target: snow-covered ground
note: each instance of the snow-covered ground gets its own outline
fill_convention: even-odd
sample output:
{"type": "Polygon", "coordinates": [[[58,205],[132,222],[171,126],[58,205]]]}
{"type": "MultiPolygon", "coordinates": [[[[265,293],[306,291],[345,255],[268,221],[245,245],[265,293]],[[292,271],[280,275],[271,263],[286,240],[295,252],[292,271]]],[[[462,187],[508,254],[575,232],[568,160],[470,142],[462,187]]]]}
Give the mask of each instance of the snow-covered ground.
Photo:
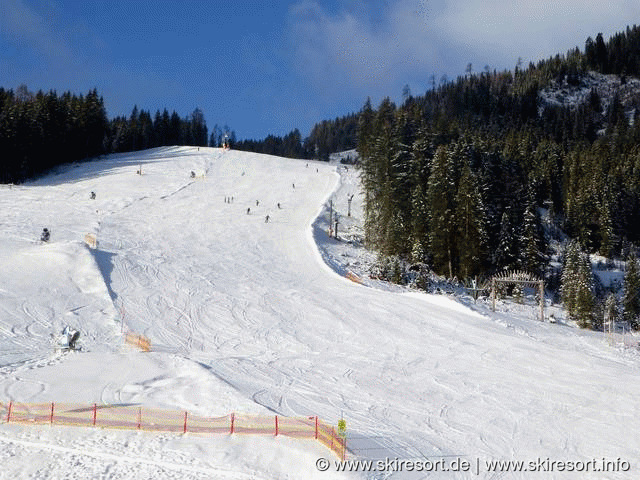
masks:
{"type": "Polygon", "coordinates": [[[587,102],[590,94],[594,90],[599,94],[604,115],[607,112],[616,94],[624,107],[630,123],[633,124],[635,112],[638,107],[638,93],[640,89],[640,80],[632,77],[624,77],[624,81],[619,75],[611,74],[602,74],[594,71],[590,71],[581,77],[576,85],[570,85],[565,81],[561,83],[554,80],[551,85],[540,91],[539,96],[542,105],[561,106],[574,108],[587,102]]]}
{"type": "Polygon", "coordinates": [[[0,478],[221,478],[225,479],[336,478],[531,478],[531,473],[494,474],[483,468],[485,460],[558,461],[584,462],[604,458],[629,462],[631,471],[608,473],[541,473],[533,478],[638,478],[640,442],[638,410],[640,362],[636,351],[612,348],[596,333],[534,320],[531,307],[513,308],[501,305],[494,314],[481,302],[471,308],[444,295],[431,295],[369,283],[361,286],[338,275],[370,261],[358,244],[358,223],[362,216],[362,201],[353,169],[336,174],[336,166],[219,149],[175,147],[108,157],[99,161],[71,166],[26,185],[0,188],[0,401],[46,402],[127,403],[189,411],[199,415],[216,416],[231,412],[318,416],[334,424],[344,416],[353,458],[425,460],[463,458],[480,467],[480,472],[353,474],[317,471],[315,460],[333,455],[316,442],[277,437],[179,435],[0,423],[0,478]],[[51,340],[66,324],[81,331],[82,352],[55,353],[51,340]],[[123,327],[150,338],[153,349],[149,354],[123,347],[123,327]],[[326,205],[331,197],[340,215],[339,241],[327,238],[326,205]],[[86,233],[96,234],[99,248],[91,250],[82,241],[86,233]],[[37,241],[44,226],[53,232],[47,245],[37,241]],[[346,198],[353,193],[352,218],[346,217],[346,198]]]}

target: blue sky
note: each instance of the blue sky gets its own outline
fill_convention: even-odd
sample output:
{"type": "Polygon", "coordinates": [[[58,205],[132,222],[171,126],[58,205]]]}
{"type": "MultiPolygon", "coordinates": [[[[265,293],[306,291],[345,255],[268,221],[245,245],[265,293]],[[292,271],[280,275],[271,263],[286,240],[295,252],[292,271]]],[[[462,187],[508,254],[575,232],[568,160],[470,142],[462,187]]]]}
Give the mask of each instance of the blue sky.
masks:
{"type": "Polygon", "coordinates": [[[471,62],[473,70],[513,68],[520,57],[526,64],[579,45],[582,50],[586,37],[602,32],[605,38],[640,20],[640,3],[636,0],[509,0],[384,0],[374,1],[350,0],[234,1],[198,0],[0,0],[0,86],[13,89],[24,83],[31,89],[83,92],[95,87],[104,98],[109,117],[130,113],[134,104],[152,113],[165,107],[185,116],[198,107],[204,111],[208,126],[228,124],[240,138],[261,138],[270,133],[282,135],[297,127],[306,136],[315,122],[360,110],[368,95],[376,105],[385,95],[399,101],[405,83],[418,95],[430,87],[432,74],[438,80],[444,75],[454,79],[471,62]]]}

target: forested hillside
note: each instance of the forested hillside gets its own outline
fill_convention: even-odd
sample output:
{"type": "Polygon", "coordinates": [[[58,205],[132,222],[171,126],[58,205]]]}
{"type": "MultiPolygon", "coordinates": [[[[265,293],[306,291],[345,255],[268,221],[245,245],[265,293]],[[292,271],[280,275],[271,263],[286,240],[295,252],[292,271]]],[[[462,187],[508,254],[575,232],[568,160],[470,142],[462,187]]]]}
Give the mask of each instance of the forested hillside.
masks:
{"type": "Polygon", "coordinates": [[[428,263],[441,275],[464,277],[517,267],[544,274],[547,252],[539,213],[542,206],[571,237],[577,238],[584,249],[605,255],[620,254],[626,242],[640,241],[640,125],[635,121],[640,103],[640,88],[620,98],[621,87],[640,74],[640,29],[635,26],[605,42],[599,34],[595,42],[588,38],[584,54],[579,48],[515,71],[471,73],[396,106],[387,98],[375,109],[367,102],[359,116],[358,147],[366,196],[366,239],[369,245],[385,254],[428,263]],[[600,76],[607,85],[594,83],[583,102],[547,102],[550,92],[569,92],[577,87],[589,88],[589,70],[617,76],[600,76]],[[611,96],[603,99],[604,85],[611,96]]]}
{"type": "Polygon", "coordinates": [[[207,128],[202,111],[197,109],[186,118],[182,118],[174,111],[170,116],[166,109],[161,114],[158,110],[153,119],[149,112],[134,107],[129,117],[120,116],[108,121],[103,99],[95,89],[84,95],[76,95],[69,92],[59,95],[55,91],[31,93],[26,86],[20,86],[17,91],[0,89],[0,183],[21,182],[59,164],[96,156],[105,153],[131,151],[166,145],[207,145],[207,128]]]}
{"type": "Polygon", "coordinates": [[[324,120],[314,125],[309,136],[303,140],[298,128],[283,137],[271,135],[262,140],[242,140],[233,144],[233,148],[241,150],[293,158],[319,159],[327,162],[331,153],[352,149],[356,147],[356,142],[358,119],[358,115],[350,114],[331,120],[324,120]]]}

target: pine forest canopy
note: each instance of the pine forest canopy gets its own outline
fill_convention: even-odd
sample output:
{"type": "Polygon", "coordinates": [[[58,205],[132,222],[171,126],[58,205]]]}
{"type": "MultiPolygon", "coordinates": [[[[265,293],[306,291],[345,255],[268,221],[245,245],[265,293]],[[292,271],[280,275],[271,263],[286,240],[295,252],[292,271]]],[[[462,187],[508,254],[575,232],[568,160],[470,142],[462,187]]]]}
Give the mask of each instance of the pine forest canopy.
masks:
{"type": "Polygon", "coordinates": [[[584,250],[609,255],[621,253],[627,243],[640,241],[640,123],[635,120],[640,107],[640,83],[633,83],[640,74],[640,28],[634,26],[604,42],[601,35],[587,40],[584,53],[576,49],[515,71],[470,73],[416,97],[407,96],[400,107],[386,98],[375,110],[368,101],[358,115],[357,147],[365,196],[365,238],[369,245],[383,254],[398,256],[408,261],[428,263],[438,273],[459,278],[519,268],[541,275],[547,274],[548,252],[540,211],[548,212],[550,220],[578,241],[584,250]],[[613,94],[608,98],[594,86],[582,102],[564,103],[545,101],[545,89],[563,90],[566,96],[572,88],[587,85],[590,72],[615,75],[613,94]],[[625,84],[637,85],[630,93],[620,94],[625,84]]]}
{"type": "Polygon", "coordinates": [[[174,111],[170,116],[166,108],[162,113],[158,110],[152,119],[150,112],[134,107],[129,117],[120,116],[111,120],[107,119],[103,98],[93,89],[85,95],[76,95],[69,92],[59,95],[55,91],[30,93],[25,86],[21,86],[15,91],[0,88],[0,149],[2,156],[0,167],[0,183],[21,182],[59,164],[93,157],[105,153],[131,151],[166,145],[207,145],[207,129],[202,110],[196,108],[190,116],[182,118],[174,111]]]}

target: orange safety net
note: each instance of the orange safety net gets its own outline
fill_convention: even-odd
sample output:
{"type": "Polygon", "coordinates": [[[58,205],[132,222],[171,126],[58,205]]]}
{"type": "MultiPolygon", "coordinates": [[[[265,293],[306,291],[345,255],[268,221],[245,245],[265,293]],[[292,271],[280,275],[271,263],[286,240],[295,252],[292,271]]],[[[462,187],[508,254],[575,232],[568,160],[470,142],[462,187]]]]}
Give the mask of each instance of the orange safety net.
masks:
{"type": "Polygon", "coordinates": [[[349,270],[346,274],[346,278],[356,283],[361,284],[363,283],[360,277],[350,271],[349,270]]]}
{"type": "Polygon", "coordinates": [[[148,353],[151,349],[151,344],[148,338],[141,335],[136,334],[128,332],[125,336],[125,343],[139,348],[148,353]]]}
{"type": "Polygon", "coordinates": [[[239,415],[234,413],[220,417],[206,417],[193,415],[183,411],[148,408],[137,405],[85,405],[65,403],[46,403],[0,402],[0,422],[31,424],[50,424],[76,426],[92,426],[105,428],[137,429],[149,431],[185,433],[237,433],[267,435],[283,435],[298,438],[314,438],[331,450],[340,458],[344,460],[346,453],[346,439],[337,435],[334,428],[326,424],[314,416],[306,417],[292,417],[248,415],[239,415]]]}

